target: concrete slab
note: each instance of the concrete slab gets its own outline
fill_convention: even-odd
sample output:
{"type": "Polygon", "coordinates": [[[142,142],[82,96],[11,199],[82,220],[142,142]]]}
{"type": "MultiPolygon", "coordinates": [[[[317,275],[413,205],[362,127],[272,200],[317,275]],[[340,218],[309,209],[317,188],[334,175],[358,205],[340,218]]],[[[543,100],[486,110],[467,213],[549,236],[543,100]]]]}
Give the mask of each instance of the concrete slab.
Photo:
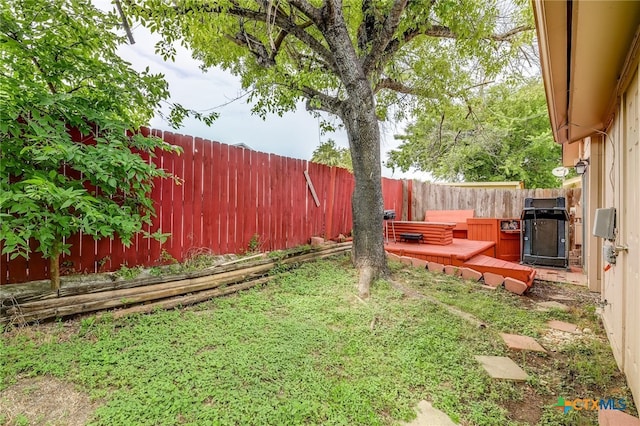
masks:
{"type": "Polygon", "coordinates": [[[552,309],[556,309],[560,310],[564,312],[568,312],[570,309],[570,307],[562,303],[555,301],[548,301],[544,302],[541,302],[537,303],[538,309],[538,310],[543,311],[547,311],[552,309]]]}
{"type": "Polygon", "coordinates": [[[519,335],[512,334],[500,333],[500,335],[509,349],[518,350],[532,351],[543,352],[547,352],[536,340],[531,337],[527,336],[519,335]]]}
{"type": "Polygon", "coordinates": [[[460,276],[460,271],[458,267],[451,265],[446,265],[444,269],[445,274],[455,276],[460,276]]]}
{"type": "Polygon", "coordinates": [[[422,259],[412,258],[412,265],[415,267],[425,269],[427,266],[427,261],[422,259]]]}
{"type": "Polygon", "coordinates": [[[418,403],[416,410],[417,410],[417,417],[411,423],[402,423],[406,426],[456,426],[457,424],[450,419],[445,413],[433,407],[430,402],[423,400],[418,403]]]}
{"type": "Polygon", "coordinates": [[[489,272],[485,272],[483,275],[484,281],[487,286],[495,287],[499,287],[500,286],[504,283],[505,277],[501,275],[489,272]]]}
{"type": "Polygon", "coordinates": [[[387,256],[388,260],[399,262],[400,262],[400,256],[393,253],[388,253],[387,256]]]}
{"type": "Polygon", "coordinates": [[[640,419],[618,410],[604,409],[603,411],[602,409],[598,411],[598,424],[601,426],[640,426],[640,419]]]}
{"type": "Polygon", "coordinates": [[[440,273],[444,272],[445,265],[440,263],[434,262],[428,262],[428,263],[427,267],[430,272],[436,272],[440,273]]]}
{"type": "Polygon", "coordinates": [[[581,332],[577,325],[570,323],[562,321],[556,320],[551,320],[546,324],[551,328],[556,330],[563,331],[575,334],[580,334],[581,332]]]}
{"type": "Polygon", "coordinates": [[[520,280],[515,279],[510,277],[506,277],[504,283],[505,289],[513,293],[520,295],[524,294],[528,288],[526,283],[520,280]]]}
{"type": "Polygon", "coordinates": [[[470,268],[462,267],[464,268],[460,268],[462,278],[465,280],[478,281],[483,277],[482,273],[477,271],[470,268]]]}
{"type": "Polygon", "coordinates": [[[400,262],[406,265],[412,266],[413,264],[413,260],[411,257],[405,256],[401,256],[400,258],[400,262]]]}
{"type": "Polygon", "coordinates": [[[491,378],[498,379],[502,379],[518,381],[525,381],[528,377],[527,373],[514,362],[514,361],[507,357],[491,356],[482,356],[476,355],[475,358],[489,374],[491,378]]]}

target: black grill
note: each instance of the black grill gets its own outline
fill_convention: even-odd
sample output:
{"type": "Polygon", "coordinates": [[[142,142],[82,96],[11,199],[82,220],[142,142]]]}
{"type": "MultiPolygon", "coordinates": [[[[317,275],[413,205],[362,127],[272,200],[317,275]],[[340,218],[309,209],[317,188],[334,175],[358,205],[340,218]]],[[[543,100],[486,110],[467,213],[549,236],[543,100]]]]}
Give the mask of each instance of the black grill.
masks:
{"type": "Polygon", "coordinates": [[[384,210],[383,217],[384,220],[391,220],[395,219],[396,215],[395,210],[384,210]]]}
{"type": "Polygon", "coordinates": [[[564,197],[544,199],[525,198],[525,207],[521,215],[523,223],[522,244],[522,254],[521,261],[526,264],[561,267],[566,268],[568,264],[569,231],[568,222],[568,216],[564,197]]]}

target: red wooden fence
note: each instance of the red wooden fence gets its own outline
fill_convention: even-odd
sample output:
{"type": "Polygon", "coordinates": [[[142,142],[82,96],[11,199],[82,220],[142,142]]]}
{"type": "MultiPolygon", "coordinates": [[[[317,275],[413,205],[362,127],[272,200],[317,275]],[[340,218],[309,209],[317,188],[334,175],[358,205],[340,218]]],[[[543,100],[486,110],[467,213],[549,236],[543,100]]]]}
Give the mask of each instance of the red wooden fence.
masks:
{"type": "MultiPolygon", "coordinates": [[[[155,201],[156,215],[152,226],[145,229],[152,232],[159,229],[172,235],[164,244],[138,235],[127,249],[117,238],[96,240],[89,236],[78,235],[71,238],[71,254],[62,258],[62,271],[68,273],[92,273],[118,270],[122,265],[135,266],[151,266],[159,264],[167,254],[181,262],[195,252],[204,249],[216,254],[246,252],[253,237],[257,239],[261,250],[284,249],[308,243],[310,237],[318,235],[333,238],[341,234],[348,234],[352,228],[351,196],[354,185],[353,176],[347,170],[255,151],[194,137],[153,130],[152,133],[183,149],[183,155],[161,152],[153,160],[155,164],[181,178],[183,183],[177,186],[171,179],[157,180],[151,195],[155,201]],[[304,176],[306,169],[317,194],[320,204],[316,205],[304,176]]],[[[48,278],[48,263],[39,256],[34,247],[30,259],[17,258],[10,261],[4,255],[0,260],[0,284],[17,283],[48,278]]],[[[403,197],[403,181],[384,178],[383,182],[384,209],[395,209],[398,218],[402,217],[403,206],[407,204],[403,197]]]]}

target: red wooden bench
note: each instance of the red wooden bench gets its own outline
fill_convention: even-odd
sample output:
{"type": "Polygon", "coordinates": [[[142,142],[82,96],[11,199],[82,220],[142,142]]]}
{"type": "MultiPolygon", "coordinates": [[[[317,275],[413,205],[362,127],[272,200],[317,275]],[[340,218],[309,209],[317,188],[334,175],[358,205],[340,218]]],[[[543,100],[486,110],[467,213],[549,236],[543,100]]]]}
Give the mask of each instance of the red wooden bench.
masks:
{"type": "Polygon", "coordinates": [[[475,217],[475,212],[472,208],[471,210],[427,210],[425,214],[425,222],[455,222],[455,226],[453,230],[453,238],[467,238],[468,227],[467,224],[467,219],[475,217]]]}

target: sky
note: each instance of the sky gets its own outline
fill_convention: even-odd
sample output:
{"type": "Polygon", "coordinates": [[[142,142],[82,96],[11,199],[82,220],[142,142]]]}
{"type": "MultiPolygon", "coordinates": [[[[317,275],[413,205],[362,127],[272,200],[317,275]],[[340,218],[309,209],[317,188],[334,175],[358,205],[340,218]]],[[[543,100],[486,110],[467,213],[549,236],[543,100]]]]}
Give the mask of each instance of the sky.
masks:
{"type": "MultiPolygon", "coordinates": [[[[213,108],[221,115],[210,127],[195,119],[186,119],[180,129],[172,129],[168,122],[157,116],[150,122],[150,127],[204,138],[228,144],[244,143],[255,150],[300,159],[310,160],[313,152],[323,140],[333,139],[339,147],[348,147],[348,139],[345,131],[320,134],[318,119],[313,117],[301,104],[295,112],[286,113],[281,117],[274,114],[267,115],[266,121],[251,113],[251,105],[247,103],[246,98],[230,102],[243,93],[239,79],[229,73],[219,69],[215,69],[203,72],[187,50],[179,46],[175,46],[177,50],[175,61],[164,61],[160,55],[155,54],[154,47],[158,38],[143,27],[137,24],[132,29],[135,45],[122,45],[118,51],[121,57],[130,63],[135,70],[142,71],[148,66],[153,73],[162,73],[168,83],[171,96],[171,102],[180,103],[186,108],[204,112],[213,108]]],[[[402,126],[387,125],[381,131],[381,147],[383,164],[387,156],[386,153],[400,144],[392,135],[402,131],[402,126]]],[[[382,175],[386,177],[428,179],[427,173],[413,171],[403,173],[398,170],[394,173],[383,165],[382,175]]],[[[93,0],[94,4],[103,9],[111,9],[110,0],[93,0]]]]}

